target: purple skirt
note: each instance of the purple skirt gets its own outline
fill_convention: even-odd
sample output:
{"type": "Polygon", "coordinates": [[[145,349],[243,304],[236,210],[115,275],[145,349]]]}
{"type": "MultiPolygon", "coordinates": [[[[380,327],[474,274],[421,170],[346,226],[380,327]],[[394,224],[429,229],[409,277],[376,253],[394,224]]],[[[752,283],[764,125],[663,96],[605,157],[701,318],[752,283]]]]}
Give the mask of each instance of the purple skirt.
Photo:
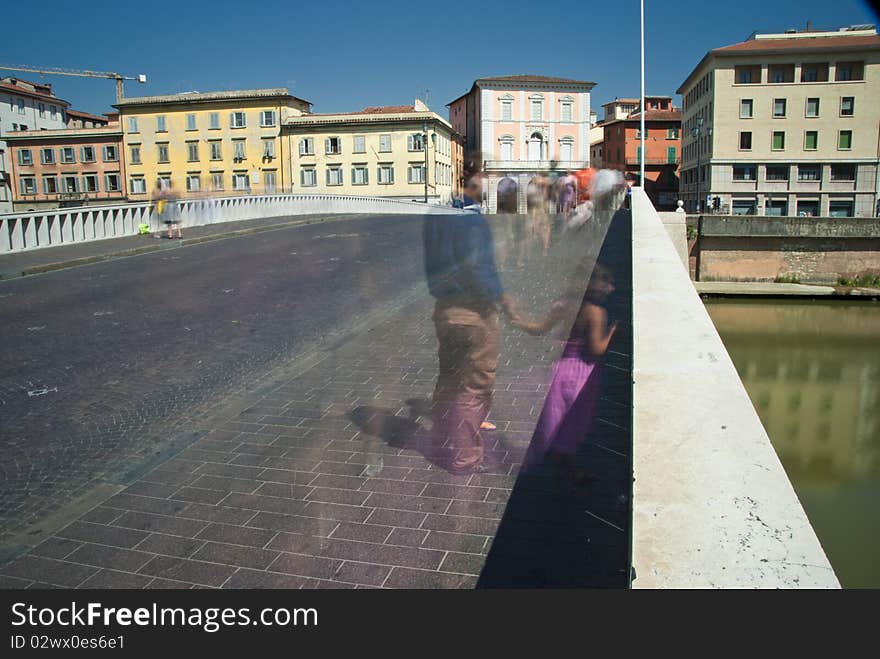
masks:
{"type": "Polygon", "coordinates": [[[599,363],[586,361],[578,356],[563,356],[553,367],[550,387],[523,465],[524,469],[530,469],[540,463],[549,450],[565,454],[574,454],[593,428],[601,386],[602,367],[599,363]]]}

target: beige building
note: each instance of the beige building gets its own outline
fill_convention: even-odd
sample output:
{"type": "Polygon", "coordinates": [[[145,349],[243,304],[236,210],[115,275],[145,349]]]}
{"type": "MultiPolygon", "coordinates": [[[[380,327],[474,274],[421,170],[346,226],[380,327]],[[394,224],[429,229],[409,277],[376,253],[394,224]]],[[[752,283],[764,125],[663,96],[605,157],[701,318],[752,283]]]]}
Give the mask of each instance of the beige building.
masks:
{"type": "Polygon", "coordinates": [[[358,112],[290,116],[282,127],[282,139],[287,160],[286,169],[291,173],[290,188],[293,192],[379,196],[410,200],[424,200],[426,193],[429,203],[450,203],[459,175],[455,156],[458,137],[448,123],[417,99],[413,106],[370,107],[358,112]]]}
{"type": "Polygon", "coordinates": [[[695,213],[700,196],[703,210],[710,206],[727,213],[786,216],[823,216],[872,217],[877,213],[880,141],[880,38],[873,26],[856,26],[835,31],[791,31],[781,34],[757,34],[746,41],[709,51],[677,91],[683,98],[681,181],[680,192],[688,210],[695,213]]]}

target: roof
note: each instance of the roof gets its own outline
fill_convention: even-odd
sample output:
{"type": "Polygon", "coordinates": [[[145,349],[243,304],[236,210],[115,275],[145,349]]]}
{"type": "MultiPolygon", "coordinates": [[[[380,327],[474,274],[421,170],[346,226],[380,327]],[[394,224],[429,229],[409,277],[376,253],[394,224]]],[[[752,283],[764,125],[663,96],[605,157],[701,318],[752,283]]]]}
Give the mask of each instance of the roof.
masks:
{"type": "MultiPolygon", "coordinates": [[[[648,109],[645,116],[645,121],[681,121],[681,111],[677,109],[671,110],[648,109]]],[[[640,120],[641,116],[641,111],[635,112],[626,117],[625,120],[640,120]]]]}
{"type": "Polygon", "coordinates": [[[96,115],[81,111],[76,110],[69,107],[66,111],[68,116],[72,116],[84,118],[104,122],[102,123],[106,123],[110,120],[105,116],[96,115]]]}
{"type": "Polygon", "coordinates": [[[802,36],[764,36],[758,35],[745,41],[709,50],[677,90],[677,94],[682,94],[684,89],[699,70],[713,57],[727,57],[752,54],[820,53],[838,50],[880,49],[880,34],[849,34],[845,32],[833,33],[823,32],[810,37],[807,33],[798,33],[802,36]]]}
{"type": "Polygon", "coordinates": [[[53,95],[48,95],[13,84],[1,81],[0,82],[0,89],[13,92],[20,95],[39,99],[63,106],[69,106],[70,103],[53,95]]]}
{"type": "Polygon", "coordinates": [[[534,83],[580,85],[588,86],[591,88],[595,86],[595,82],[558,77],[534,75],[527,74],[517,74],[513,75],[484,77],[476,79],[469,91],[450,101],[447,105],[448,106],[471,93],[476,86],[480,83],[489,83],[493,82],[510,83],[534,83]]]}
{"type": "Polygon", "coordinates": [[[287,88],[267,88],[263,89],[237,90],[213,92],[186,92],[177,94],[153,96],[123,98],[112,106],[116,108],[147,105],[171,104],[204,103],[231,100],[242,100],[273,99],[281,98],[297,100],[311,105],[309,101],[292,96],[287,88]]]}
{"type": "Polygon", "coordinates": [[[451,129],[451,125],[444,119],[434,112],[429,110],[425,111],[416,110],[413,106],[376,106],[353,112],[341,113],[329,113],[323,114],[313,113],[289,117],[285,124],[289,126],[323,124],[341,124],[384,123],[398,121],[416,122],[421,121],[439,121],[451,129]]]}
{"type": "Polygon", "coordinates": [[[612,101],[603,104],[602,107],[615,104],[622,103],[636,103],[636,104],[640,103],[640,98],[617,98],[612,101]]]}

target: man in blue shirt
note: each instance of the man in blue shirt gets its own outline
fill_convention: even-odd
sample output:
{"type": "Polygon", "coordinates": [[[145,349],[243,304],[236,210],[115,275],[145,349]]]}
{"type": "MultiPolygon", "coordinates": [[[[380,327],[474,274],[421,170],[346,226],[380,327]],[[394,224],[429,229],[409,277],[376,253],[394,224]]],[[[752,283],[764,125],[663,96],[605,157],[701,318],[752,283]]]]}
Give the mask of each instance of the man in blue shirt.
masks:
{"type": "Polygon", "coordinates": [[[424,227],[425,268],[429,291],[435,299],[434,321],[438,342],[439,371],[432,406],[434,446],[452,449],[448,467],[453,473],[469,473],[483,471],[484,448],[479,429],[488,416],[497,367],[500,334],[498,316],[499,310],[512,319],[518,318],[512,301],[504,292],[496,270],[492,235],[487,222],[480,211],[481,179],[477,174],[466,182],[464,198],[455,205],[469,211],[459,216],[439,215],[426,217],[424,227]]]}

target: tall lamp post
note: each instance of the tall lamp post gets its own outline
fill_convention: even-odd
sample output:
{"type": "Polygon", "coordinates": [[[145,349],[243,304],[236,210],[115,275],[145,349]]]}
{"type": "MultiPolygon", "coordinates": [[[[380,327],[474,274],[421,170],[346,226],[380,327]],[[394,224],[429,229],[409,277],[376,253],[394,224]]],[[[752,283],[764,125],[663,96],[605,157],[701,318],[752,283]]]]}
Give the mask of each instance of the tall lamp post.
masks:
{"type": "MultiPolygon", "coordinates": [[[[424,203],[428,204],[428,159],[429,127],[427,123],[423,123],[423,146],[425,154],[423,175],[424,181],[424,203]]],[[[432,132],[431,136],[432,140],[436,140],[436,134],[432,132]]]]}

